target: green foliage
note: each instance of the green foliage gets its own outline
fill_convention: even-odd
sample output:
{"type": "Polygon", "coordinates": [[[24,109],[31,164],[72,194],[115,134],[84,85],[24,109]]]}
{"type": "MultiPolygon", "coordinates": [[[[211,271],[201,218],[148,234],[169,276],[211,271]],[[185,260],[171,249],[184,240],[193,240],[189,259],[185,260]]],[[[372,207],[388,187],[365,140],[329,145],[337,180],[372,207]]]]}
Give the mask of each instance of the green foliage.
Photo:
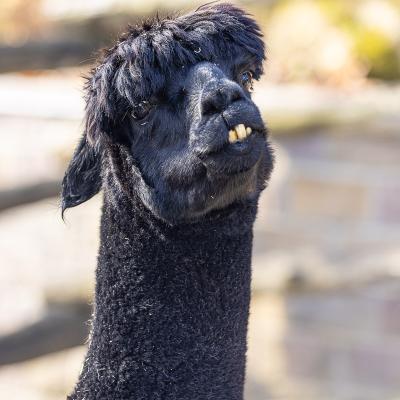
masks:
{"type": "MultiPolygon", "coordinates": [[[[353,41],[353,49],[355,57],[366,67],[367,77],[385,80],[393,80],[400,79],[400,36],[395,41],[377,28],[372,28],[364,25],[362,21],[357,18],[357,6],[361,4],[360,1],[326,0],[316,0],[321,9],[331,20],[336,25],[349,34],[353,41]]],[[[389,3],[397,8],[400,4],[399,0],[394,0],[389,3]]]]}
{"type": "Polygon", "coordinates": [[[355,37],[355,50],[360,59],[368,66],[368,77],[386,80],[394,80],[400,78],[400,56],[398,48],[383,34],[377,30],[369,29],[363,29],[361,26],[355,37]]]}
{"type": "MultiPolygon", "coordinates": [[[[325,31],[320,34],[332,33],[332,29],[349,37],[350,51],[348,55],[349,65],[358,66],[360,76],[384,80],[395,80],[400,79],[400,29],[395,33],[387,33],[385,15],[380,19],[380,15],[375,15],[375,21],[371,22],[366,21],[365,17],[361,16],[363,7],[370,6],[374,14],[374,7],[378,9],[383,7],[390,12],[389,19],[392,24],[396,17],[400,22],[400,0],[379,0],[373,1],[359,0],[279,0],[267,7],[260,2],[254,4],[253,12],[270,35],[277,39],[270,30],[269,21],[287,17],[285,13],[290,8],[297,7],[301,4],[311,6],[320,11],[325,18],[327,23],[325,31]],[[332,28],[330,31],[328,24],[332,28]]],[[[310,76],[319,76],[319,71],[315,70],[310,76]]],[[[301,66],[296,64],[297,76],[301,66]]],[[[294,29],[289,24],[287,30],[294,29]]],[[[299,31],[298,36],[306,34],[299,31]]],[[[307,10],[311,7],[305,7],[301,10],[307,10]]],[[[296,53],[291,55],[296,60],[296,53]]],[[[300,14],[297,18],[305,18],[300,14]]],[[[303,51],[299,46],[298,51],[303,51]]],[[[294,75],[289,72],[288,76],[294,75]]],[[[313,50],[309,49],[309,54],[313,50]]],[[[332,39],[327,37],[326,40],[332,39]]]]}

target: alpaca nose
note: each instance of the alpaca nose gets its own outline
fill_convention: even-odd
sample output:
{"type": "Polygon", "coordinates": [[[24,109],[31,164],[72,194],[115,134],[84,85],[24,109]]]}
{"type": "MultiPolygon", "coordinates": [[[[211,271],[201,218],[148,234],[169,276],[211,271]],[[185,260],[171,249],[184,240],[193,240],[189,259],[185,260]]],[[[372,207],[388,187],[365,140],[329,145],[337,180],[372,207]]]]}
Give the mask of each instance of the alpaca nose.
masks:
{"type": "Polygon", "coordinates": [[[202,115],[209,115],[223,112],[226,108],[234,102],[244,99],[244,94],[241,88],[237,83],[228,80],[224,80],[224,82],[220,82],[217,86],[213,85],[205,88],[202,95],[201,103],[202,115]]]}

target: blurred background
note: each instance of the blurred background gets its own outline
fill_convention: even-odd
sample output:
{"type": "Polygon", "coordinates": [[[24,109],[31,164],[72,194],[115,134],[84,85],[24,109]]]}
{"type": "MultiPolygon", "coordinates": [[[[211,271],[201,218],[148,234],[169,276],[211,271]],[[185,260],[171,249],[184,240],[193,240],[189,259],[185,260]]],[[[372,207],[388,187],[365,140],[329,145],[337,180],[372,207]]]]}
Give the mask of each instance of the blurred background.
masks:
{"type": "MultiPolygon", "coordinates": [[[[269,125],[277,155],[277,166],[268,190],[263,195],[255,231],[253,297],[251,310],[246,395],[246,400],[397,400],[400,396],[400,0],[245,0],[236,2],[255,15],[265,33],[269,58],[264,79],[256,85],[254,97],[269,125]]],[[[0,308],[0,395],[1,399],[48,400],[64,399],[76,380],[84,356],[93,289],[101,195],[68,212],[65,225],[60,218],[58,194],[63,171],[82,130],[83,104],[82,97],[83,75],[87,73],[99,47],[110,45],[128,23],[133,24],[153,12],[187,11],[201,2],[146,0],[1,0],[0,5],[0,308]]]]}

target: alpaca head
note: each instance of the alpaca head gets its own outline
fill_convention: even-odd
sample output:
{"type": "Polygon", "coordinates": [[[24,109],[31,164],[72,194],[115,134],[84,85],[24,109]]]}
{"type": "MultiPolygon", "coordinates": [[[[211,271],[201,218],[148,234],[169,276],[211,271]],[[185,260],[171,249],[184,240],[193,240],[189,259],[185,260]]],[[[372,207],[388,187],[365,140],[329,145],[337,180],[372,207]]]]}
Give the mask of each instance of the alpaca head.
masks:
{"type": "Polygon", "coordinates": [[[245,201],[255,201],[272,169],[272,154],[267,141],[267,132],[258,109],[251,99],[252,82],[261,76],[264,48],[258,24],[241,10],[229,4],[206,5],[192,13],[175,18],[155,19],[128,31],[112,48],[107,50],[87,81],[86,89],[87,95],[85,132],[69,166],[63,181],[63,210],[84,202],[100,190],[102,180],[111,179],[116,181],[113,189],[133,193],[157,216],[171,223],[196,219],[208,213],[245,201]]]}

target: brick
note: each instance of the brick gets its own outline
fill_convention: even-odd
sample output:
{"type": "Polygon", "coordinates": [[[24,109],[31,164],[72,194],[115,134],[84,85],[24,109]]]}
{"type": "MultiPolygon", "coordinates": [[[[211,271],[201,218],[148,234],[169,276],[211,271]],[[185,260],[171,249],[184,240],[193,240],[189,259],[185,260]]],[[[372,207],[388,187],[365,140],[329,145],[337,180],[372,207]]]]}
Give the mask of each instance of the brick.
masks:
{"type": "Polygon", "coordinates": [[[350,350],[348,354],[349,358],[350,373],[354,380],[365,385],[378,386],[387,388],[391,387],[400,390],[400,350],[398,347],[390,346],[390,342],[362,346],[350,350]]]}
{"type": "Polygon", "coordinates": [[[400,294],[399,298],[395,298],[384,301],[382,305],[382,311],[381,315],[382,319],[382,329],[385,334],[396,335],[400,338],[400,294]]]}
{"type": "Polygon", "coordinates": [[[367,188],[356,183],[352,184],[315,180],[304,178],[298,178],[293,182],[292,191],[292,212],[301,216],[307,217],[328,218],[333,218],[337,220],[360,219],[366,217],[368,205],[368,192],[367,188]]]}
{"type": "Polygon", "coordinates": [[[285,362],[287,370],[287,374],[295,379],[325,379],[329,374],[329,361],[333,355],[330,347],[323,343],[321,336],[315,336],[312,331],[308,331],[299,329],[294,329],[294,332],[292,332],[284,338],[285,362]]]}
{"type": "Polygon", "coordinates": [[[386,187],[379,190],[378,213],[378,217],[382,223],[396,224],[400,225],[400,186],[389,186],[391,187],[386,187]]]}

